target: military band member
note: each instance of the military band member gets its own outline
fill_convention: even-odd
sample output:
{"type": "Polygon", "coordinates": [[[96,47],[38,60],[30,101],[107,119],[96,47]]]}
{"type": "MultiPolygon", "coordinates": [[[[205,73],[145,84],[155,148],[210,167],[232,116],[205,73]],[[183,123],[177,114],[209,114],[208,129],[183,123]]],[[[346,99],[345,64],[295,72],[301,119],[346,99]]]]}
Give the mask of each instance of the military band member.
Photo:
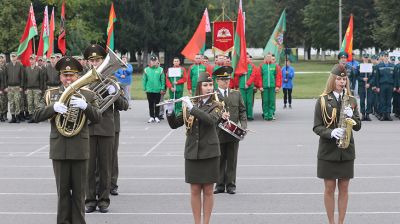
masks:
{"type": "Polygon", "coordinates": [[[85,224],[85,212],[84,210],[85,188],[87,176],[87,167],[89,156],[89,138],[88,121],[93,122],[98,122],[101,116],[96,100],[95,94],[89,90],[83,88],[78,91],[85,97],[85,101],[81,98],[71,98],[69,108],[63,103],[58,101],[67,86],[74,82],[78,79],[78,73],[83,70],[78,61],[70,57],[65,57],[56,64],[56,69],[60,72],[61,86],[47,90],[34,113],[33,117],[36,122],[38,122],[50,119],[51,126],[50,137],[50,159],[52,159],[54,173],[56,181],[58,199],[57,214],[57,224],[73,223],[76,224],[85,224]],[[70,137],[66,137],[59,132],[54,119],[56,115],[61,114],[65,115],[73,108],[78,108],[83,111],[87,118],[81,130],[77,135],[70,137]]]}
{"type": "MultiPolygon", "coordinates": [[[[220,145],[221,154],[219,172],[219,179],[216,185],[214,193],[216,194],[226,192],[230,194],[236,194],[236,178],[237,160],[239,145],[239,140],[218,127],[218,134],[220,145]]],[[[218,85],[218,93],[224,104],[225,111],[222,116],[222,120],[229,120],[237,124],[240,124],[241,128],[246,129],[247,127],[247,120],[246,109],[240,91],[229,89],[231,74],[233,71],[232,67],[228,66],[223,66],[214,72],[213,76],[216,76],[218,85]]]]}
{"type": "Polygon", "coordinates": [[[376,70],[376,74],[375,81],[376,89],[379,94],[380,111],[382,115],[379,120],[382,121],[393,121],[390,115],[391,111],[391,103],[393,91],[396,91],[395,84],[394,68],[394,64],[389,62],[388,54],[389,53],[385,52],[382,54],[383,60],[381,63],[377,65],[376,70]]]}
{"type": "Polygon", "coordinates": [[[25,86],[25,93],[27,97],[28,117],[28,123],[34,123],[34,121],[31,117],[35,109],[38,105],[41,98],[43,87],[43,82],[44,84],[42,70],[37,66],[36,65],[36,56],[31,54],[30,59],[30,66],[25,68],[24,80],[25,86]]]}
{"type": "Polygon", "coordinates": [[[47,89],[57,87],[60,85],[60,79],[59,72],[55,69],[55,65],[57,62],[56,56],[55,55],[51,55],[50,58],[50,64],[46,66],[45,70],[44,71],[44,85],[47,86],[47,89]]]}
{"type": "Polygon", "coordinates": [[[120,129],[121,131],[120,124],[120,112],[118,111],[127,111],[129,107],[129,103],[127,97],[124,96],[124,91],[114,104],[114,120],[115,132],[114,143],[112,153],[112,157],[111,162],[112,160],[111,171],[111,185],[110,194],[113,195],[118,195],[118,183],[117,185],[118,180],[119,170],[118,159],[119,137],[120,129]]]}
{"type": "Polygon", "coordinates": [[[187,87],[189,94],[190,95],[194,95],[196,91],[197,81],[198,78],[201,72],[206,72],[206,66],[202,64],[202,56],[201,54],[197,54],[195,57],[194,62],[195,63],[188,68],[187,83],[187,87]]]}
{"type": "MultiPolygon", "coordinates": [[[[191,192],[191,206],[195,224],[209,224],[214,202],[213,191],[213,184],[218,181],[218,174],[220,150],[218,137],[216,129],[222,115],[221,108],[221,104],[215,101],[215,95],[195,99],[193,104],[188,97],[183,97],[183,105],[184,103],[183,113],[177,114],[174,113],[173,104],[167,104],[166,107],[168,123],[173,130],[185,124],[186,128],[186,140],[184,153],[185,161],[185,182],[190,184],[191,192]],[[203,207],[203,222],[200,221],[203,207]]],[[[212,93],[214,90],[213,81],[208,73],[202,72],[198,76],[195,96],[212,93]]]]}
{"type": "MultiPolygon", "coordinates": [[[[362,115],[362,120],[365,121],[371,121],[370,117],[369,116],[372,112],[372,97],[373,99],[372,92],[371,84],[372,78],[372,73],[362,73],[360,72],[357,78],[358,82],[358,94],[360,97],[360,111],[362,115]]],[[[369,55],[364,53],[363,58],[363,63],[369,63],[369,55]]]]}
{"type": "Polygon", "coordinates": [[[2,52],[0,55],[0,122],[5,122],[7,119],[8,105],[7,94],[5,90],[6,86],[5,79],[5,65],[6,59],[4,54],[2,52]]]}
{"type": "Polygon", "coordinates": [[[5,67],[5,81],[7,88],[4,90],[7,92],[8,100],[10,104],[10,111],[12,118],[9,123],[19,123],[23,118],[20,117],[21,109],[22,92],[24,87],[24,68],[22,64],[17,60],[17,53],[12,51],[11,56],[11,62],[7,63],[5,67]]]}
{"type": "MultiPolygon", "coordinates": [[[[167,71],[166,85],[169,90],[169,98],[172,99],[178,99],[182,97],[183,97],[184,83],[185,85],[186,79],[186,70],[184,67],[180,66],[180,59],[176,56],[173,60],[173,67],[171,68],[179,68],[181,72],[179,77],[170,77],[170,75],[167,71]]],[[[177,102],[175,108],[175,113],[177,114],[181,112],[182,110],[182,102],[177,102]]]]}
{"type": "Polygon", "coordinates": [[[332,224],[336,223],[334,219],[335,201],[335,190],[337,186],[339,190],[338,199],[339,223],[344,223],[345,216],[348,202],[348,188],[350,179],[354,177],[354,169],[355,149],[353,133],[350,133],[350,142],[348,147],[344,149],[337,147],[337,140],[343,138],[345,131],[340,123],[341,111],[341,107],[343,106],[343,118],[352,118],[356,123],[351,129],[357,131],[361,129],[361,123],[358,111],[357,100],[351,94],[350,89],[350,85],[346,69],[343,65],[335,65],[332,70],[330,75],[327,81],[325,89],[317,101],[314,113],[314,121],[313,130],[319,137],[317,173],[318,178],[324,179],[325,190],[324,195],[325,207],[329,223],[332,224]],[[343,105],[343,93],[343,88],[346,88],[346,94],[349,98],[348,105],[343,105]]]}
{"type": "MultiPolygon", "coordinates": [[[[111,174],[111,158],[114,141],[115,132],[113,107],[109,106],[102,114],[102,117],[98,123],[93,124],[89,124],[90,146],[90,157],[88,167],[88,173],[86,194],[86,198],[85,202],[86,206],[86,212],[90,213],[95,211],[98,206],[100,213],[108,213],[110,202],[109,194],[110,196],[111,174]],[[98,191],[96,194],[96,169],[98,169],[98,191]]],[[[94,69],[98,68],[102,63],[107,54],[103,47],[96,44],[93,44],[86,49],[84,53],[85,59],[87,59],[94,69]]],[[[113,94],[116,90],[112,85],[107,88],[109,94],[113,94]]]]}

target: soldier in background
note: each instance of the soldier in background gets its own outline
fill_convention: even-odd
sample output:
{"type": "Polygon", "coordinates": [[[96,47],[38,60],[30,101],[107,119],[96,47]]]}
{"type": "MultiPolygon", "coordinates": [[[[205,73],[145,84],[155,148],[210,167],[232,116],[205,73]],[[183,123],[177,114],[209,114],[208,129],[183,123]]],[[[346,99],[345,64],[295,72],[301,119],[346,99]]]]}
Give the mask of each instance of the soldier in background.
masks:
{"type": "Polygon", "coordinates": [[[57,62],[56,56],[55,55],[51,55],[50,58],[50,64],[47,65],[44,71],[44,84],[42,84],[48,88],[46,89],[58,87],[60,84],[60,79],[59,72],[55,69],[55,65],[57,62]]]}
{"type": "Polygon", "coordinates": [[[372,55],[371,57],[371,61],[373,65],[373,70],[370,82],[372,93],[372,102],[371,100],[372,107],[371,107],[373,115],[378,116],[378,94],[376,90],[376,87],[374,83],[376,74],[376,68],[377,64],[379,64],[378,56],[376,55],[372,55]]]}
{"type": "Polygon", "coordinates": [[[43,87],[43,82],[44,84],[42,71],[39,66],[36,66],[36,57],[33,53],[30,57],[30,66],[25,68],[24,82],[25,84],[25,93],[27,97],[27,104],[28,112],[27,119],[29,120],[28,123],[34,123],[34,121],[31,117],[33,114],[34,110],[39,104],[39,102],[41,98],[43,87]]]}
{"type": "Polygon", "coordinates": [[[10,104],[10,111],[12,118],[9,123],[19,123],[22,118],[20,118],[21,106],[21,94],[23,90],[24,86],[24,68],[22,64],[17,60],[17,53],[12,51],[11,56],[11,62],[7,63],[5,67],[5,81],[7,88],[4,90],[7,92],[8,100],[10,104]]]}
{"type": "Polygon", "coordinates": [[[379,93],[380,111],[382,115],[379,120],[382,121],[393,121],[390,115],[391,111],[391,103],[393,92],[396,90],[395,85],[395,80],[394,71],[395,65],[389,62],[388,53],[384,51],[382,55],[383,61],[377,65],[376,70],[376,77],[375,83],[377,92],[379,93]]]}
{"type": "MultiPolygon", "coordinates": [[[[393,113],[396,115],[394,116],[400,118],[400,61],[398,61],[398,62],[395,66],[395,90],[393,93],[393,113]]],[[[399,58],[400,60],[400,57],[399,58]]]]}
{"type": "Polygon", "coordinates": [[[5,122],[7,119],[8,105],[7,94],[5,90],[6,86],[5,79],[5,67],[6,59],[4,54],[2,52],[0,55],[0,122],[5,122]]]}
{"type": "MultiPolygon", "coordinates": [[[[371,121],[370,117],[368,115],[372,113],[372,92],[371,85],[372,77],[371,79],[372,73],[360,73],[357,78],[358,82],[358,94],[360,97],[360,111],[362,115],[362,120],[365,121],[371,121]]],[[[367,54],[363,54],[363,63],[369,63],[369,55],[367,54]]]]}

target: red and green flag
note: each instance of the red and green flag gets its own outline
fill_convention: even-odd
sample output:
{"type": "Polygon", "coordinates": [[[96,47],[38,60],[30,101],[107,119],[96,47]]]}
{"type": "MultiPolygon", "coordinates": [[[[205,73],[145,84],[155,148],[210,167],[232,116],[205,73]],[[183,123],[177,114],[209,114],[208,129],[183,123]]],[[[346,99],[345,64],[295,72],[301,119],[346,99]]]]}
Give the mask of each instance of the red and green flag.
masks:
{"type": "Polygon", "coordinates": [[[58,47],[62,54],[63,55],[65,55],[66,51],[66,37],[65,20],[65,1],[63,0],[62,4],[61,15],[60,29],[60,33],[58,37],[58,47]]]}
{"type": "Polygon", "coordinates": [[[50,21],[49,26],[49,47],[47,53],[47,58],[50,58],[51,56],[54,52],[54,34],[55,26],[54,11],[54,7],[53,7],[50,21]]]}
{"type": "Polygon", "coordinates": [[[114,50],[114,24],[117,20],[116,15],[114,10],[114,6],[113,3],[112,3],[109,15],[109,18],[107,30],[107,37],[108,35],[107,42],[107,46],[112,50],[114,50]]]}
{"type": "Polygon", "coordinates": [[[284,10],[281,15],[279,20],[269,40],[264,49],[263,54],[266,55],[269,53],[274,54],[276,57],[276,63],[279,64],[280,59],[280,55],[284,47],[283,42],[284,38],[284,33],[286,30],[286,11],[284,10]]]}
{"type": "Polygon", "coordinates": [[[352,61],[352,57],[353,41],[353,14],[351,14],[350,17],[349,23],[346,31],[345,36],[342,42],[340,51],[342,52],[346,52],[348,54],[348,58],[347,61],[352,61]]]}
{"type": "Polygon", "coordinates": [[[29,66],[30,64],[29,60],[30,54],[31,56],[33,52],[32,47],[32,41],[33,37],[37,35],[37,30],[35,17],[33,9],[32,2],[29,11],[28,17],[24,32],[20,40],[20,42],[17,53],[20,59],[22,64],[25,66],[29,66]]]}
{"type": "Polygon", "coordinates": [[[49,27],[48,12],[48,8],[46,5],[44,12],[44,16],[41,31],[38,49],[37,54],[38,57],[43,57],[41,56],[45,55],[48,50],[49,46],[49,27]]]}
{"type": "Polygon", "coordinates": [[[248,68],[247,63],[247,54],[246,43],[244,27],[244,18],[242,9],[241,4],[241,0],[240,2],[238,12],[235,35],[234,40],[234,44],[232,60],[232,66],[234,71],[233,74],[240,74],[246,73],[248,68]]]}
{"type": "Polygon", "coordinates": [[[182,51],[181,54],[185,56],[188,59],[193,61],[196,55],[204,53],[206,40],[206,32],[211,32],[210,25],[207,8],[205,10],[201,20],[194,34],[189,42],[182,51]]]}

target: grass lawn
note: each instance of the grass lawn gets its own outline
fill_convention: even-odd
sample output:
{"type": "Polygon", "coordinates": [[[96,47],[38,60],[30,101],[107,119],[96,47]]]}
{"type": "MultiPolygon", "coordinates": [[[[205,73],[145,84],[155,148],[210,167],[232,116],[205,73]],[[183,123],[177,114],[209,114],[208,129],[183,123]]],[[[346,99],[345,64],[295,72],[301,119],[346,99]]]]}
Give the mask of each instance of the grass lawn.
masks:
{"type": "MultiPolygon", "coordinates": [[[[295,70],[294,86],[292,94],[293,98],[301,99],[310,98],[315,98],[322,92],[324,88],[330,71],[336,61],[301,61],[300,62],[291,64],[295,70]],[[296,74],[296,72],[317,72],[319,73],[296,74]]],[[[135,100],[142,99],[146,99],[146,96],[143,90],[142,85],[142,74],[135,73],[133,77],[133,84],[131,88],[131,95],[135,100]]],[[[282,90],[277,94],[277,98],[282,98],[283,96],[282,90]]],[[[185,87],[184,96],[188,95],[185,87]]],[[[255,65],[261,63],[260,61],[255,61],[255,65]]],[[[255,95],[259,98],[260,94],[255,95]]]]}

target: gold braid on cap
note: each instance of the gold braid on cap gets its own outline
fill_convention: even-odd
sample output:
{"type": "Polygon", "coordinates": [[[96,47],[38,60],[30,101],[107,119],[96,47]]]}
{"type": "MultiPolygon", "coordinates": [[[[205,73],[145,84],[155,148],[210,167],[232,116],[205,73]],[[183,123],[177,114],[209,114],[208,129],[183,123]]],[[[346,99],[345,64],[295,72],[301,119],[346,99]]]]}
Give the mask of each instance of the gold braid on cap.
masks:
{"type": "Polygon", "coordinates": [[[326,102],[324,96],[321,96],[321,101],[320,99],[321,104],[322,118],[323,116],[324,123],[326,126],[327,129],[333,125],[334,127],[336,123],[336,119],[337,109],[335,108],[333,108],[331,117],[330,117],[326,108],[326,102]]]}

